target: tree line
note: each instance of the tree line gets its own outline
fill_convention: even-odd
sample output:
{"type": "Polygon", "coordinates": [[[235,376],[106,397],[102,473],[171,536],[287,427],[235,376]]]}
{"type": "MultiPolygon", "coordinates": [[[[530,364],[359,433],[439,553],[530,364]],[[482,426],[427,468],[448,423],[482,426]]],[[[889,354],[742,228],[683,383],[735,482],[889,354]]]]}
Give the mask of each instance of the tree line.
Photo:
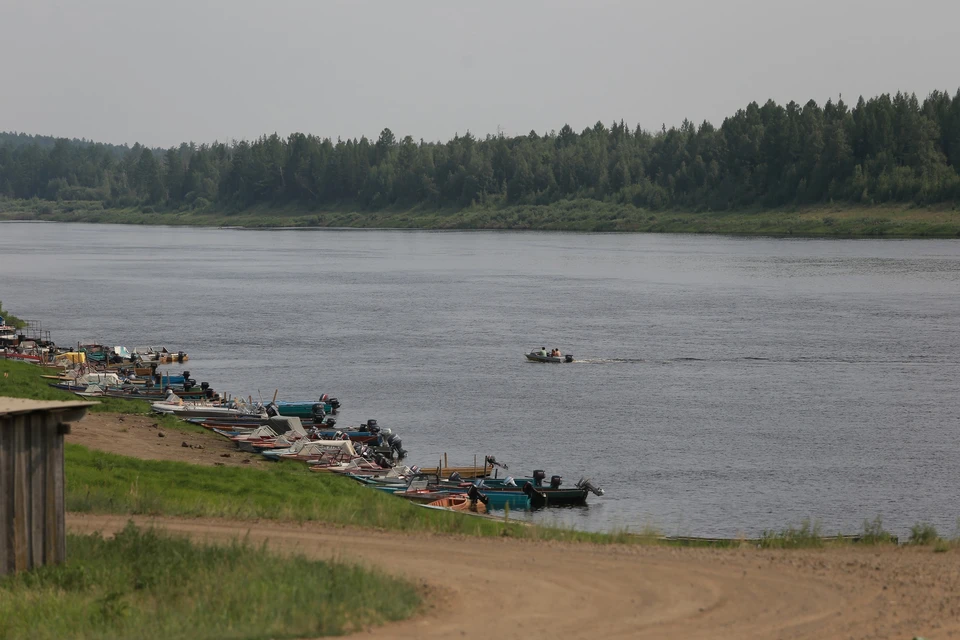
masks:
{"type": "Polygon", "coordinates": [[[922,103],[914,94],[884,94],[849,106],[841,99],[824,103],[750,104],[724,120],[719,129],[706,121],[697,126],[686,120],[679,126],[653,132],[619,122],[595,125],[577,133],[567,124],[558,131],[514,137],[459,135],[444,143],[397,137],[387,128],[376,139],[330,139],[296,132],[285,139],[273,133],[251,141],[205,144],[186,143],[166,150],[98,144],[87,141],[0,134],[0,197],[101,201],[104,207],[152,206],[155,210],[216,207],[228,211],[259,205],[295,205],[310,209],[341,206],[375,209],[418,206],[457,208],[473,205],[548,204],[570,198],[588,198],[654,209],[679,208],[699,211],[812,204],[834,201],[871,204],[889,202],[937,203],[960,200],[960,96],[934,90],[922,103]]]}

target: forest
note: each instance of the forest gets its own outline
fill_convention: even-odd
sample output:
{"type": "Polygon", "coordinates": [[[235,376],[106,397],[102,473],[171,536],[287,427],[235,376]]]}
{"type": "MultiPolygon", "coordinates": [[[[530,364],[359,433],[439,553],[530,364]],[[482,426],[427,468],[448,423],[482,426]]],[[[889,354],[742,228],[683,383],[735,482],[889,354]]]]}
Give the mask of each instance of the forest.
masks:
{"type": "Polygon", "coordinates": [[[579,132],[566,125],[556,131],[512,137],[459,135],[444,143],[397,137],[385,127],[377,139],[333,139],[301,133],[211,144],[184,143],[166,150],[10,133],[0,134],[0,198],[100,202],[104,208],[138,207],[147,212],[202,210],[237,212],[253,207],[297,207],[309,212],[348,206],[364,212],[397,207],[461,208],[471,206],[548,205],[565,200],[588,199],[654,210],[719,211],[842,202],[859,204],[908,203],[923,205],[960,201],[960,95],[936,91],[921,102],[914,94],[885,94],[848,106],[842,99],[800,104],[751,103],[716,126],[706,122],[650,131],[618,122],[598,123],[579,132]]]}

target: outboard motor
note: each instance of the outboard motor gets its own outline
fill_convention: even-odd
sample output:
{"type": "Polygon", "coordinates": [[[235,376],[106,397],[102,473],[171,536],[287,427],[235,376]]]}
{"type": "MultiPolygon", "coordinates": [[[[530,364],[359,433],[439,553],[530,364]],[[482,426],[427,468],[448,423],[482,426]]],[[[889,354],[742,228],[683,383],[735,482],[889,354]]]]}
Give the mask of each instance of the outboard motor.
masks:
{"type": "Polygon", "coordinates": [[[333,428],[336,424],[336,420],[332,418],[327,418],[324,426],[329,429],[329,428],[333,428]]]}
{"type": "Polygon", "coordinates": [[[566,363],[570,363],[573,362],[574,359],[572,355],[570,354],[566,354],[565,357],[565,361],[566,363]]]}
{"type": "Polygon", "coordinates": [[[534,470],[532,475],[535,487],[542,487],[542,482],[545,478],[545,470],[534,470]]]}
{"type": "Polygon", "coordinates": [[[204,381],[205,382],[201,382],[200,385],[201,389],[204,391],[208,390],[210,386],[208,382],[204,381]]]}
{"type": "Polygon", "coordinates": [[[190,371],[184,370],[182,373],[182,375],[185,380],[190,378],[190,371]]]}
{"type": "Polygon", "coordinates": [[[499,467],[505,469],[503,470],[508,470],[508,466],[506,464],[498,462],[494,456],[490,455],[485,456],[485,463],[490,465],[492,467],[499,467]]]}
{"type": "Polygon", "coordinates": [[[375,457],[375,462],[382,468],[387,469],[392,467],[392,461],[388,459],[383,455],[378,453],[375,457]]]}
{"type": "Polygon", "coordinates": [[[333,414],[337,414],[339,409],[341,406],[340,402],[336,397],[327,399],[327,403],[331,406],[331,410],[333,414]]]}
{"type": "Polygon", "coordinates": [[[558,475],[552,475],[550,482],[550,489],[559,489],[562,482],[562,477],[558,475]]]}
{"type": "Polygon", "coordinates": [[[391,434],[387,439],[387,443],[391,448],[391,449],[397,453],[398,459],[402,459],[406,456],[407,452],[406,450],[402,448],[402,442],[400,438],[395,434],[391,434]]]}
{"type": "Polygon", "coordinates": [[[604,490],[594,485],[591,480],[581,477],[581,478],[576,485],[578,489],[584,489],[588,490],[598,496],[604,495],[604,490]]]}
{"type": "Polygon", "coordinates": [[[489,499],[487,495],[481,493],[477,486],[471,485],[470,489],[468,490],[467,495],[470,500],[472,505],[475,506],[478,501],[487,506],[489,499]]]}
{"type": "Polygon", "coordinates": [[[311,407],[311,414],[315,422],[321,422],[326,414],[323,403],[314,403],[311,407]]]}
{"type": "Polygon", "coordinates": [[[272,417],[279,416],[279,409],[275,403],[271,402],[266,407],[265,411],[268,417],[272,417]]]}
{"type": "Polygon", "coordinates": [[[179,351],[177,355],[177,362],[179,363],[183,363],[185,359],[186,355],[183,351],[179,351]]]}
{"type": "Polygon", "coordinates": [[[515,486],[517,486],[515,481],[511,476],[507,476],[504,480],[503,482],[503,486],[517,487],[515,486]]]}
{"type": "Polygon", "coordinates": [[[372,420],[372,424],[368,421],[367,425],[369,432],[373,435],[379,435],[381,432],[381,428],[376,424],[376,420],[372,420]]]}
{"type": "Polygon", "coordinates": [[[451,474],[450,473],[449,480],[452,482],[461,482],[462,478],[459,472],[455,472],[451,474]]]}

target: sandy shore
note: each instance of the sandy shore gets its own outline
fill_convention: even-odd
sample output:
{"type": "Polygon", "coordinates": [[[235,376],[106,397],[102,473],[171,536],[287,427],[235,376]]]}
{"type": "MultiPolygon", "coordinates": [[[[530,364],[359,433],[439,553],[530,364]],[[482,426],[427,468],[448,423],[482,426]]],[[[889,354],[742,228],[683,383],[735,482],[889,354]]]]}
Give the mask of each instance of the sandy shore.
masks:
{"type": "MultiPolygon", "coordinates": [[[[685,549],[656,546],[607,546],[406,534],[307,524],[166,518],[134,517],[139,524],[150,524],[201,539],[227,539],[247,535],[252,543],[265,542],[280,552],[295,552],[318,558],[334,558],[374,566],[422,585],[428,604],[415,619],[356,634],[363,638],[551,638],[702,638],[706,639],[781,638],[960,638],[960,550],[936,553],[931,548],[853,547],[798,551],[685,549]]],[[[207,464],[259,464],[219,437],[168,431],[161,439],[150,417],[93,414],[73,426],[69,441],[126,455],[207,464]]],[[[69,514],[68,527],[73,531],[110,533],[123,527],[129,517],[69,514]]]]}

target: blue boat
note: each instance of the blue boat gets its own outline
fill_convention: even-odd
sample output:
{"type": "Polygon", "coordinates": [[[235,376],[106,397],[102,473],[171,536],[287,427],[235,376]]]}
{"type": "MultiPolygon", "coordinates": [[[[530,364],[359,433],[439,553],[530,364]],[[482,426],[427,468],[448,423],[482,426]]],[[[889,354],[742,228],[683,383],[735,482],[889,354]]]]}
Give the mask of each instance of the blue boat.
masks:
{"type": "Polygon", "coordinates": [[[270,413],[273,406],[279,415],[313,419],[326,414],[337,414],[341,405],[338,399],[329,397],[324,393],[318,401],[273,401],[267,405],[267,412],[270,413]]]}

